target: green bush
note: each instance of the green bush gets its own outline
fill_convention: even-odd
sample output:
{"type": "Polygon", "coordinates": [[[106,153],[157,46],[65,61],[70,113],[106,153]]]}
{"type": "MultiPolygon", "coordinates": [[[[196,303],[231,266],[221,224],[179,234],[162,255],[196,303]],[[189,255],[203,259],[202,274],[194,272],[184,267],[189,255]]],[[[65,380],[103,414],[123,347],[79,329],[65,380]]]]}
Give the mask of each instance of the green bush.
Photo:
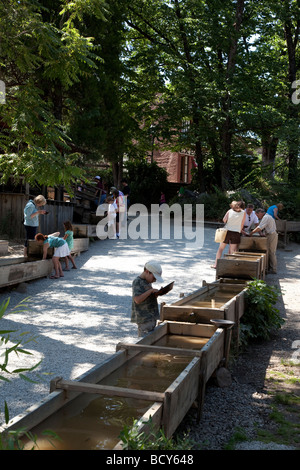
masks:
{"type": "Polygon", "coordinates": [[[279,311],[275,305],[281,292],[277,287],[267,285],[263,280],[256,280],[249,282],[246,294],[245,310],[241,320],[241,343],[246,344],[253,340],[267,340],[271,338],[271,334],[282,326],[284,322],[280,315],[279,311]]]}
{"type": "Polygon", "coordinates": [[[200,194],[196,197],[182,196],[175,196],[169,203],[170,206],[175,203],[178,203],[182,206],[186,204],[191,204],[193,207],[193,215],[197,214],[196,213],[196,204],[204,204],[204,216],[205,220],[218,221],[222,221],[225,214],[230,208],[230,203],[232,199],[230,198],[224,193],[216,188],[215,193],[204,193],[200,194]]]}

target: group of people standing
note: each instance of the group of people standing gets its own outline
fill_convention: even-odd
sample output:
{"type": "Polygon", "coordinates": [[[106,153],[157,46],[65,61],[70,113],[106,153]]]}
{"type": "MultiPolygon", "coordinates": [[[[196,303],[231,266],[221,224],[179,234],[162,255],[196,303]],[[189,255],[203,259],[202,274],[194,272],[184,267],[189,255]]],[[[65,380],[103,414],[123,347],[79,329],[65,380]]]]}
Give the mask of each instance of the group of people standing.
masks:
{"type": "Polygon", "coordinates": [[[278,240],[278,236],[275,219],[279,220],[278,211],[284,209],[281,203],[269,207],[266,212],[264,208],[259,208],[254,211],[254,206],[249,203],[245,210],[245,205],[243,201],[233,201],[230,206],[223,219],[227,231],[225,241],[221,242],[216,255],[215,264],[211,267],[216,269],[217,260],[221,258],[223,252],[226,246],[229,245],[229,254],[236,252],[241,240],[241,236],[251,236],[257,233],[267,238],[267,247],[269,255],[269,273],[277,273],[277,262],[276,253],[278,240]]]}
{"type": "Polygon", "coordinates": [[[43,259],[47,259],[48,248],[54,248],[54,253],[52,259],[54,270],[54,274],[49,277],[53,279],[57,279],[64,276],[62,267],[60,261],[61,257],[65,259],[65,271],[69,271],[69,259],[71,262],[73,270],[78,268],[70,251],[73,249],[73,228],[70,221],[65,221],[64,224],[65,233],[63,237],[60,237],[60,232],[57,232],[47,235],[37,232],[39,224],[39,215],[46,215],[48,211],[41,209],[47,202],[43,195],[38,195],[33,200],[29,200],[24,209],[24,225],[26,233],[26,237],[24,247],[24,256],[27,256],[28,252],[28,240],[35,240],[39,246],[43,246],[43,259]]]}

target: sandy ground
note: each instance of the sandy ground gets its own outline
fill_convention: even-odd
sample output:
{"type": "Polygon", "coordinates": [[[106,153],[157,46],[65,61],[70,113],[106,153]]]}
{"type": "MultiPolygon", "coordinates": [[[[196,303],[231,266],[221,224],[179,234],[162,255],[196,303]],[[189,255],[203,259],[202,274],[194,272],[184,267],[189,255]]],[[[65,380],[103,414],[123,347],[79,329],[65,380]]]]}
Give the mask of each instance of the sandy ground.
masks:
{"type": "MultiPolygon", "coordinates": [[[[79,269],[66,272],[64,278],[53,280],[46,278],[27,283],[26,293],[21,293],[14,289],[0,291],[0,302],[10,297],[10,310],[22,300],[28,297],[28,309],[20,313],[10,313],[1,320],[1,330],[9,329],[18,331],[13,336],[29,332],[28,336],[34,336],[36,340],[25,345],[33,356],[12,357],[9,364],[10,370],[22,366],[31,366],[41,360],[42,361],[35,373],[26,374],[31,378],[40,380],[33,384],[14,375],[9,376],[10,382],[0,381],[0,402],[1,410],[0,423],[4,423],[2,402],[7,401],[11,418],[23,412],[30,406],[37,403],[49,393],[49,384],[51,379],[57,376],[61,376],[66,379],[75,379],[113,354],[119,341],[134,342],[138,340],[136,325],[130,322],[131,297],[131,284],[133,279],[142,272],[144,263],[153,257],[162,264],[165,284],[175,280],[174,290],[161,300],[170,303],[177,301],[181,292],[188,294],[201,287],[203,279],[209,282],[215,281],[215,271],[209,267],[214,260],[218,245],[214,241],[215,230],[211,228],[204,228],[204,245],[195,247],[193,243],[187,244],[180,240],[98,240],[90,244],[90,249],[77,258],[76,262],[79,269]]],[[[296,344],[300,344],[299,318],[300,290],[299,277],[300,245],[291,244],[284,250],[278,249],[278,274],[267,276],[267,283],[281,286],[283,295],[279,306],[286,321],[277,343],[270,345],[267,356],[262,358],[265,364],[264,371],[271,367],[280,366],[283,358],[290,359],[297,354],[296,344]]]]}

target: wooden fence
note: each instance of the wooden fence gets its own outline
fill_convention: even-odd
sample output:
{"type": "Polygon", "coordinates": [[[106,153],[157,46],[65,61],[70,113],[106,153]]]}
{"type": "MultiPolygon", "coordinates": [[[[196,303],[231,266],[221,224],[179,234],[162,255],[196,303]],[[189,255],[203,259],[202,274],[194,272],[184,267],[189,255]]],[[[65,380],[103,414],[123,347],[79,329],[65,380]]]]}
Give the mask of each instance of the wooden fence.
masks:
{"type": "MultiPolygon", "coordinates": [[[[23,223],[24,216],[23,215],[24,208],[28,200],[24,194],[16,193],[0,193],[0,236],[12,240],[17,240],[21,241],[25,239],[25,231],[23,223]]],[[[48,200],[45,209],[49,211],[49,214],[38,217],[40,221],[39,231],[45,234],[52,233],[58,231],[62,234],[64,234],[64,229],[63,222],[67,220],[73,222],[73,213],[74,203],[60,202],[52,200],[48,200]]]]}
{"type": "Polygon", "coordinates": [[[23,224],[23,211],[26,203],[25,194],[19,193],[0,193],[0,230],[1,236],[10,239],[21,240],[25,238],[25,230],[23,224]]]}
{"type": "Polygon", "coordinates": [[[52,200],[48,200],[45,209],[50,213],[39,218],[40,222],[39,231],[44,234],[49,234],[58,231],[62,236],[65,232],[63,223],[68,220],[72,223],[73,219],[73,214],[74,204],[67,202],[60,202],[52,200]]]}

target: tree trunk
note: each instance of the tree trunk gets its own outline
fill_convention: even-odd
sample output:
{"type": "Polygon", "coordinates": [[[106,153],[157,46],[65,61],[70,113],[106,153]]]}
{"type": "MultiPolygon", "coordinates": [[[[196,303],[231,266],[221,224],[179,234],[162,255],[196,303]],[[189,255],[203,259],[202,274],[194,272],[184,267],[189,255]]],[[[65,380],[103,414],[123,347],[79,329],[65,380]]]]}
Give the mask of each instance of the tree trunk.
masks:
{"type": "Polygon", "coordinates": [[[197,164],[197,180],[199,184],[199,190],[201,193],[206,191],[205,190],[204,171],[203,159],[202,146],[201,141],[197,140],[195,147],[195,157],[197,164]]]}
{"type": "Polygon", "coordinates": [[[275,174],[274,172],[275,164],[276,153],[279,139],[276,137],[270,135],[266,135],[262,137],[262,164],[263,168],[266,167],[270,166],[271,172],[271,177],[274,178],[275,174]]]}
{"type": "Polygon", "coordinates": [[[232,120],[230,116],[231,104],[231,99],[228,87],[232,82],[232,79],[235,67],[235,63],[239,33],[243,19],[245,3],[245,0],[237,0],[236,11],[234,27],[234,31],[232,35],[230,47],[228,52],[228,56],[225,87],[227,91],[222,103],[223,112],[226,117],[224,124],[221,130],[221,137],[220,135],[222,151],[221,176],[222,188],[223,190],[228,189],[230,180],[230,167],[231,147],[233,131],[232,120]]]}
{"type": "Polygon", "coordinates": [[[123,157],[119,157],[118,161],[116,161],[112,162],[112,166],[113,176],[114,186],[117,187],[120,191],[121,187],[121,183],[123,172],[123,157]]]}
{"type": "Polygon", "coordinates": [[[284,27],[285,37],[287,46],[289,66],[289,73],[288,77],[290,85],[290,90],[289,97],[290,103],[288,109],[288,117],[292,127],[291,135],[288,141],[288,180],[293,183],[297,181],[297,167],[299,148],[299,125],[298,121],[299,117],[299,106],[292,101],[292,95],[293,93],[292,86],[297,77],[297,64],[296,51],[299,38],[300,26],[300,20],[297,21],[295,28],[293,27],[291,19],[285,22],[284,27]],[[293,28],[295,31],[294,38],[293,35],[293,28]]]}

